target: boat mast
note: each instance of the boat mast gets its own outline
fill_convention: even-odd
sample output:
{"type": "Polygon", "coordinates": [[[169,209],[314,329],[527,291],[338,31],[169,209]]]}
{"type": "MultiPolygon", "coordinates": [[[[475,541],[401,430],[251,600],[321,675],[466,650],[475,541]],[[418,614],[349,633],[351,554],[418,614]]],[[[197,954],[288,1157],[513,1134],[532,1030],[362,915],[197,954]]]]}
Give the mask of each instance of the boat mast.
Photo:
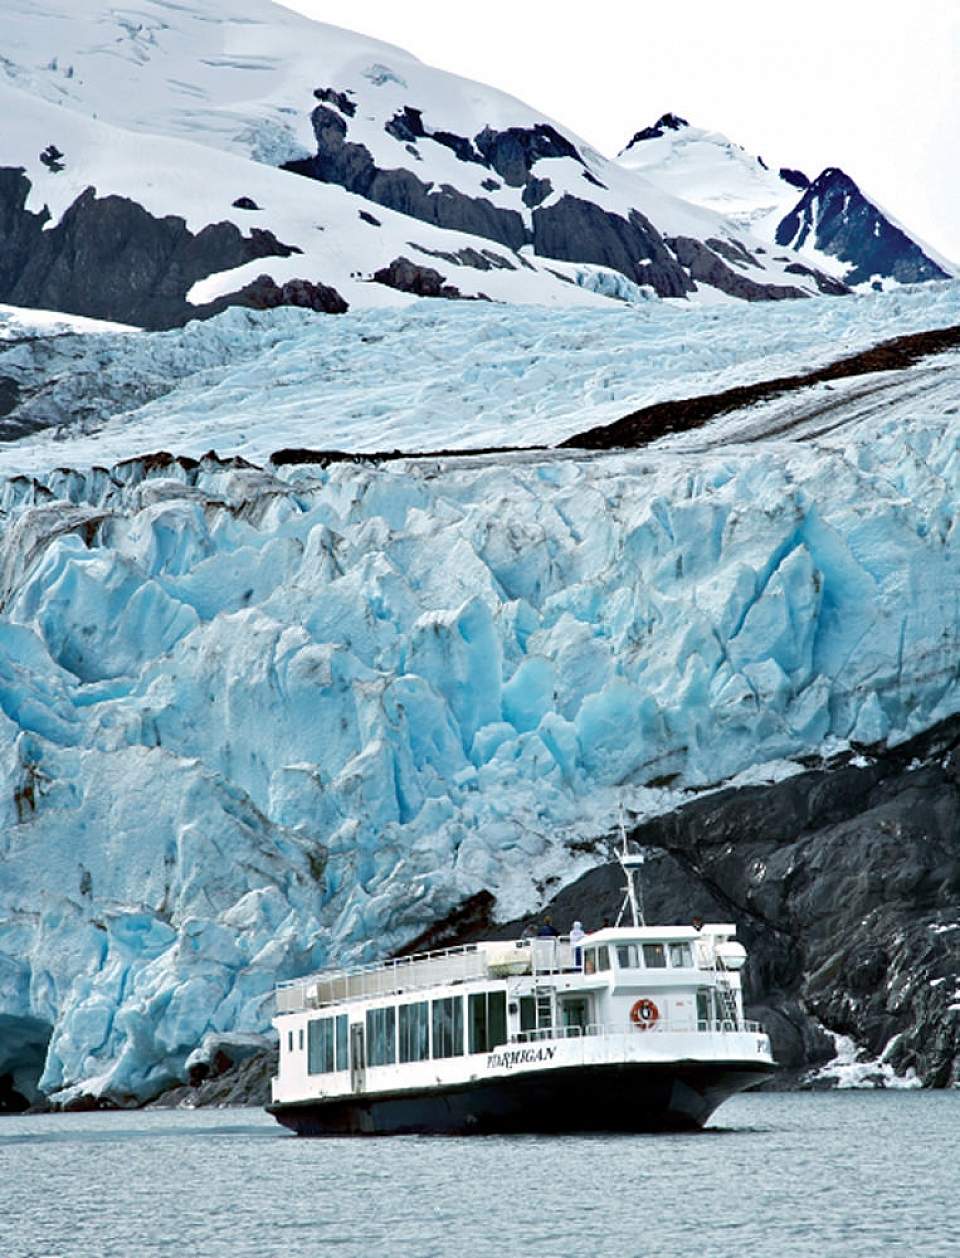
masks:
{"type": "Polygon", "coordinates": [[[620,851],[617,855],[626,876],[625,895],[616,923],[619,928],[629,905],[633,927],[645,926],[642,874],[644,859],[642,850],[630,853],[624,825],[623,803],[621,798],[619,812],[620,851]]]}

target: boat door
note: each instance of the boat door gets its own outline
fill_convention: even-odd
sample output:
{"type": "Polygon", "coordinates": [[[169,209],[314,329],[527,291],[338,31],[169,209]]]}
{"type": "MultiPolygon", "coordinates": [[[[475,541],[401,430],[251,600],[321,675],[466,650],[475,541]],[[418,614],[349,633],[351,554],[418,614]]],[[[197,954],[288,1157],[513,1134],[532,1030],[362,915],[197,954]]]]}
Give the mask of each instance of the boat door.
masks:
{"type": "Polygon", "coordinates": [[[581,1034],[585,1032],[590,1022],[590,1004],[588,996],[573,998],[567,997],[562,1000],[561,1011],[562,1025],[566,1028],[578,1028],[581,1034]]]}
{"type": "Polygon", "coordinates": [[[364,1034],[364,1023],[353,1023],[350,1027],[350,1076],[351,1090],[355,1093],[363,1092],[365,1086],[365,1072],[366,1064],[364,1034]]]}

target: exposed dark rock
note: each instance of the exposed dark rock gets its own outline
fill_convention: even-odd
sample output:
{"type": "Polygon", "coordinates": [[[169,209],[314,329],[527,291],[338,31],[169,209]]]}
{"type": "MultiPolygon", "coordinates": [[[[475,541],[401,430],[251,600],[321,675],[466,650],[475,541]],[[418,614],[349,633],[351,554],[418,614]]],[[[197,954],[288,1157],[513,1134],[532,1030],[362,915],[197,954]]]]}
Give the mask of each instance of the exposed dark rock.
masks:
{"type": "MultiPolygon", "coordinates": [[[[413,453],[398,449],[360,452],[331,449],[312,449],[300,447],[285,448],[271,454],[269,463],[275,467],[298,465],[314,465],[322,467],[337,463],[349,463],[377,465],[381,463],[404,460],[430,460],[451,458],[487,456],[501,456],[506,452],[525,451],[541,451],[548,448],[544,446],[510,447],[497,446],[457,450],[446,448],[413,453]]],[[[24,493],[33,492],[36,481],[24,486],[24,493]]]]}
{"type": "Polygon", "coordinates": [[[431,132],[429,138],[438,143],[451,149],[461,161],[484,165],[486,164],[484,158],[475,148],[472,142],[466,138],[444,130],[436,130],[431,132]]]}
{"type": "Polygon", "coordinates": [[[65,168],[62,159],[64,155],[53,143],[40,153],[39,158],[40,162],[52,173],[59,173],[65,168]]]}
{"type": "Polygon", "coordinates": [[[231,1061],[226,1051],[217,1063],[218,1068],[198,1078],[196,1082],[172,1087],[150,1102],[148,1108],[247,1107],[264,1107],[271,1099],[271,1080],[278,1072],[278,1050],[271,1049],[256,1053],[236,1063],[231,1061]]]}
{"type": "Polygon", "coordinates": [[[381,222],[372,215],[361,209],[358,213],[361,220],[373,226],[377,227],[381,227],[381,222]]]}
{"type": "Polygon", "coordinates": [[[553,191],[553,186],[549,178],[531,178],[525,184],[521,197],[524,204],[529,208],[533,208],[541,204],[553,191]]]}
{"type": "Polygon", "coordinates": [[[481,186],[488,191],[498,191],[502,186],[499,182],[491,178],[483,179],[481,186]]]}
{"type": "Polygon", "coordinates": [[[553,268],[547,266],[543,268],[549,273],[562,282],[569,284],[574,285],[575,281],[570,276],[558,271],[553,268]]]}
{"type": "Polygon", "coordinates": [[[330,88],[319,88],[314,90],[313,97],[322,102],[332,104],[349,117],[356,116],[356,104],[349,99],[348,95],[330,88]]]}
{"type": "Polygon", "coordinates": [[[11,377],[0,375],[0,418],[4,418],[12,413],[19,406],[21,393],[19,383],[11,377]]]}
{"type": "Polygon", "coordinates": [[[232,207],[248,211],[259,211],[261,207],[251,198],[245,195],[236,199],[232,204],[232,207]]]}
{"type": "MultiPolygon", "coordinates": [[[[471,140],[445,132],[430,132],[424,124],[421,111],[406,105],[385,125],[389,133],[404,143],[435,141],[449,146],[463,159],[487,165],[509,186],[522,188],[523,204],[533,209],[531,232],[518,212],[499,207],[484,198],[472,197],[445,183],[438,188],[405,169],[382,170],[364,145],[348,141],[348,126],[341,114],[321,104],[311,115],[317,146],[316,156],[287,163],[285,169],[319,181],[337,184],[371,201],[429,223],[498,241],[516,252],[531,242],[537,255],[575,262],[593,263],[617,270],[638,284],[650,285],[661,297],[681,297],[695,288],[690,276],[670,253],[656,228],[636,209],[626,217],[608,212],[592,201],[566,194],[548,207],[542,203],[554,191],[550,179],[530,175],[535,162],[550,158],[571,158],[584,165],[575,146],[549,124],[498,131],[487,127],[471,140]]],[[[739,276],[696,241],[698,278],[753,301],[805,296],[799,289],[773,285],[760,285],[739,276]]],[[[687,125],[673,115],[665,115],[658,125],[677,128],[687,125]]],[[[492,191],[501,186],[491,179],[482,186],[492,191]]],[[[598,183],[584,167],[589,182],[598,183]]]]}
{"type": "Polygon", "coordinates": [[[543,158],[570,157],[582,164],[582,159],[576,147],[549,124],[538,124],[531,128],[509,128],[503,131],[496,131],[487,127],[475,137],[474,143],[486,162],[510,186],[521,187],[526,183],[533,165],[543,158]]]}
{"type": "Polygon", "coordinates": [[[318,106],[311,115],[317,146],[316,157],[287,163],[285,169],[324,182],[337,184],[378,204],[426,222],[499,241],[512,249],[518,249],[529,240],[523,220],[518,212],[497,207],[486,199],[469,197],[449,185],[443,185],[438,189],[404,169],[384,170],[377,167],[366,146],[346,141],[347,125],[341,116],[325,106],[318,106]]]}
{"type": "Polygon", "coordinates": [[[810,182],[809,178],[802,172],[796,169],[781,167],[778,172],[781,179],[787,183],[801,190],[805,189],[809,186],[810,182]]]}
{"type": "MultiPolygon", "coordinates": [[[[744,974],[748,1016],[761,1016],[772,1036],[777,1058],[786,1066],[803,1069],[833,1057],[832,1044],[819,1027],[850,1036],[874,1058],[884,1052],[900,1072],[913,1067],[927,1086],[944,1087],[960,1082],[960,1011],[952,1009],[960,963],[960,800],[956,768],[960,752],[960,718],[954,718],[897,749],[872,748],[866,764],[845,757],[772,785],[717,791],[634,828],[631,836],[649,852],[643,884],[648,922],[688,921],[694,915],[734,922],[751,958],[744,974]]],[[[554,898],[546,908],[562,933],[578,918],[588,930],[615,918],[622,898],[620,866],[608,864],[591,871],[554,898]]],[[[514,937],[530,919],[520,919],[492,930],[484,920],[457,938],[514,937]]]]}
{"type": "Polygon", "coordinates": [[[407,142],[411,142],[422,139],[429,139],[453,151],[459,160],[487,166],[485,158],[477,150],[469,138],[444,130],[427,130],[423,124],[422,111],[406,106],[385,124],[385,130],[397,139],[407,142]]]}
{"type": "Polygon", "coordinates": [[[698,282],[707,283],[732,296],[750,301],[770,301],[803,298],[809,295],[799,288],[759,283],[730,268],[714,251],[698,240],[688,237],[677,237],[666,240],[682,265],[687,268],[692,279],[698,282]]]}
{"type": "Polygon", "coordinates": [[[789,273],[807,276],[814,279],[820,292],[826,295],[841,296],[850,294],[851,290],[846,284],[820,271],[801,263],[794,262],[786,265],[783,269],[789,273]]]}
{"type": "Polygon", "coordinates": [[[413,242],[408,242],[411,247],[426,255],[440,259],[457,266],[469,266],[486,272],[494,269],[511,270],[517,269],[511,262],[491,250],[479,251],[471,247],[466,247],[454,252],[431,249],[413,242]]]}
{"type": "Polygon", "coordinates": [[[332,286],[294,278],[279,285],[268,275],[261,275],[242,289],[230,295],[228,304],[248,306],[255,309],[271,309],[283,306],[295,306],[329,314],[345,314],[350,306],[332,286]]]}
{"type": "Polygon", "coordinates": [[[867,374],[905,369],[927,357],[960,347],[960,326],[898,337],[836,361],[812,372],[784,377],[776,377],[750,385],[738,386],[716,393],[652,404],[612,422],[573,436],[560,443],[560,447],[595,449],[633,448],[647,444],[668,433],[685,432],[698,428],[720,415],[776,397],[829,381],[867,374]]]}
{"type": "Polygon", "coordinates": [[[288,256],[297,250],[278,241],[270,232],[255,228],[245,237],[233,223],[212,224],[193,234],[179,216],[156,218],[136,202],[120,196],[98,197],[92,187],[80,195],[55,226],[47,227],[51,217],[46,209],[36,214],[25,208],[31,184],[21,168],[0,167],[0,301],[131,323],[153,329],[173,327],[225,307],[223,301],[201,310],[185,301],[186,294],[197,280],[258,258],[288,256]]]}
{"type": "MultiPolygon", "coordinates": [[[[516,265],[501,255],[490,249],[482,249],[480,252],[490,263],[493,269],[508,270],[517,270],[516,265]]],[[[460,250],[461,256],[462,254],[475,252],[471,250],[460,250]]],[[[524,262],[521,257],[517,261],[524,262]]]]}
{"type": "Polygon", "coordinates": [[[838,168],[827,168],[807,189],[795,208],[782,219],[776,230],[776,244],[799,249],[809,242],[822,252],[848,263],[851,268],[845,278],[848,285],[866,283],[876,276],[893,278],[902,284],[949,278],[946,272],[900,229],[892,224],[862,193],[854,181],[838,168]]]}
{"type": "Polygon", "coordinates": [[[677,131],[690,125],[686,120],[668,111],[653,125],[636,132],[625,148],[630,148],[635,144],[648,140],[662,138],[666,132],[671,130],[677,131]]]}
{"type": "Polygon", "coordinates": [[[408,956],[456,945],[468,933],[476,937],[492,938],[493,927],[491,917],[496,901],[490,891],[482,890],[461,903],[443,918],[426,929],[396,952],[394,956],[408,956]]]}
{"type": "Polygon", "coordinates": [[[582,173],[583,178],[593,185],[602,189],[606,190],[607,186],[597,179],[589,170],[585,169],[582,173]]]}
{"type": "Polygon", "coordinates": [[[739,266],[750,266],[762,269],[762,265],[750,251],[737,240],[724,240],[717,238],[708,238],[704,243],[711,249],[729,262],[739,266]]]}
{"type": "Polygon", "coordinates": [[[536,209],[532,215],[535,252],[541,256],[576,262],[589,262],[611,267],[638,283],[651,285],[660,296],[681,297],[693,288],[688,276],[666,248],[663,239],[650,222],[636,210],[627,219],[605,211],[594,203],[566,194],[554,204],[536,209]]]}
{"type": "Polygon", "coordinates": [[[411,143],[425,136],[421,111],[406,106],[385,124],[384,129],[390,135],[404,143],[411,143]]]}
{"type": "Polygon", "coordinates": [[[50,1103],[50,1109],[55,1112],[70,1113],[85,1113],[111,1111],[123,1109],[137,1108],[138,1104],[136,1098],[132,1096],[117,1098],[81,1093],[68,1101],[58,1104],[50,1103]]]}
{"type": "Polygon", "coordinates": [[[389,266],[374,273],[372,280],[400,291],[412,293],[424,297],[438,297],[450,299],[487,300],[482,294],[475,298],[466,296],[455,286],[446,284],[445,279],[437,270],[417,264],[402,256],[392,261],[389,266]]]}

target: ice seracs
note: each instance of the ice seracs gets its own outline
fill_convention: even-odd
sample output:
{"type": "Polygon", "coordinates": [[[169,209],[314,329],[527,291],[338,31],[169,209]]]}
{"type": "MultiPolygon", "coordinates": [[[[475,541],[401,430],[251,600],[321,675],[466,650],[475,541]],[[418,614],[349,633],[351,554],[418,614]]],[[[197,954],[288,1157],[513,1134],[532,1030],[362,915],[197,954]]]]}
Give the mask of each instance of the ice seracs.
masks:
{"type": "MultiPolygon", "coordinates": [[[[108,458],[124,423],[37,449],[29,475],[8,461],[3,496],[0,736],[0,1014],[18,1028],[17,1066],[55,1096],[148,1097],[183,1076],[185,1059],[208,1033],[268,1031],[275,980],[393,952],[479,889],[491,891],[503,919],[531,910],[543,879],[571,880],[597,858],[584,844],[613,829],[620,792],[634,816],[672,806],[687,786],[708,787],[769,762],[820,754],[844,742],[897,741],[958,710],[956,588],[956,363],[947,357],[904,374],[895,398],[850,385],[807,398],[810,415],[794,428],[780,412],[773,439],[749,412],[642,451],[605,455],[558,453],[360,463],[257,465],[246,459],[108,458]]],[[[346,394],[342,415],[372,426],[387,394],[376,393],[417,346],[452,368],[465,337],[512,336],[524,353],[503,384],[518,409],[573,419],[572,379],[599,391],[640,325],[593,339],[562,315],[432,306],[408,316],[367,315],[369,392],[346,394]]],[[[183,422],[203,415],[269,424],[269,440],[304,439],[302,402],[283,405],[298,335],[304,370],[343,319],[286,311],[252,317],[237,311],[199,329],[157,336],[157,367],[175,375],[181,350],[199,370],[181,409],[152,409],[132,448],[180,445],[183,422]],[[238,321],[250,317],[257,334],[228,371],[238,321]],[[256,415],[249,390],[270,372],[276,384],[256,415]]],[[[659,302],[614,318],[649,318],[646,362],[663,361],[665,388],[679,346],[695,345],[697,370],[725,371],[769,349],[770,308],[743,308],[743,322],[711,341],[709,310],[691,324],[659,302]]],[[[924,293],[903,292],[829,304],[875,323],[886,309],[905,321],[939,309],[924,293]]],[[[333,340],[325,379],[355,376],[357,363],[333,340]]],[[[952,287],[930,289],[948,320],[952,287]]],[[[452,414],[427,395],[417,414],[452,414]]],[[[809,353],[787,336],[782,353],[809,353]]]]}

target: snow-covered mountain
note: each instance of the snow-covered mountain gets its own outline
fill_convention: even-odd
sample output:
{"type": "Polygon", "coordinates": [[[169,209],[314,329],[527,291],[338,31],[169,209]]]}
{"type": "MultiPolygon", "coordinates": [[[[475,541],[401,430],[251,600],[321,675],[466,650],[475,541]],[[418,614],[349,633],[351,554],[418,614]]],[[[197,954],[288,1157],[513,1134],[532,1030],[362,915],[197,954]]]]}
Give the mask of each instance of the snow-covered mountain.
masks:
{"type": "Polygon", "coordinates": [[[821,292],[823,280],[759,253],[749,232],[714,210],[675,197],[595,152],[573,133],[510,96],[425,66],[404,51],[299,16],[267,0],[144,1],[134,10],[104,8],[93,0],[2,0],[5,40],[0,70],[0,102],[6,121],[0,146],[0,300],[156,327],[172,326],[237,302],[260,307],[292,303],[327,310],[403,302],[412,294],[556,304],[593,303],[646,297],[775,299],[821,292]]]}
{"type": "Polygon", "coordinates": [[[784,165],[773,168],[720,133],[697,128],[674,113],[666,113],[656,123],[637,132],[619,156],[620,163],[674,196],[715,211],[748,228],[767,245],[796,254],[796,258],[775,254],[779,261],[823,269],[851,287],[882,287],[886,283],[914,283],[949,278],[957,269],[907,230],[860,190],[852,178],[837,168],[827,168],[813,182],[801,171],[784,165]]]}

